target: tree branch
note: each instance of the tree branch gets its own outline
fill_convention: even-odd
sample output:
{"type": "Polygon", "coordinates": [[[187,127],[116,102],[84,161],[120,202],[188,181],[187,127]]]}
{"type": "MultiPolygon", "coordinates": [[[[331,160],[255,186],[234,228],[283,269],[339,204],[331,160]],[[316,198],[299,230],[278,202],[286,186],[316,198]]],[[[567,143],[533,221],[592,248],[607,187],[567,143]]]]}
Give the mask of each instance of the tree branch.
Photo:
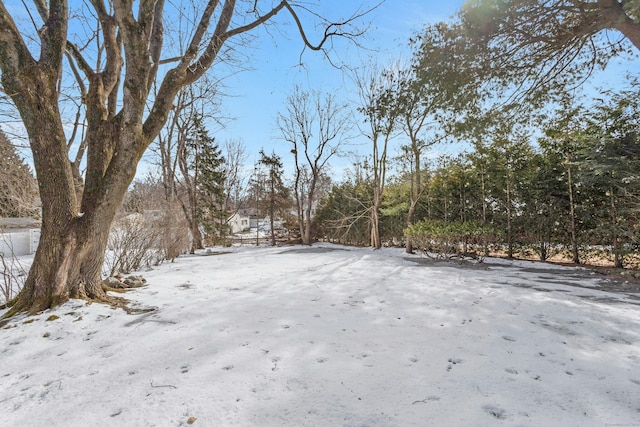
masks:
{"type": "Polygon", "coordinates": [[[32,56],[23,39],[15,23],[5,7],[3,0],[0,0],[0,68],[2,71],[2,79],[5,86],[11,92],[17,89],[15,84],[19,82],[23,71],[31,69],[36,66],[36,61],[32,56]]]}

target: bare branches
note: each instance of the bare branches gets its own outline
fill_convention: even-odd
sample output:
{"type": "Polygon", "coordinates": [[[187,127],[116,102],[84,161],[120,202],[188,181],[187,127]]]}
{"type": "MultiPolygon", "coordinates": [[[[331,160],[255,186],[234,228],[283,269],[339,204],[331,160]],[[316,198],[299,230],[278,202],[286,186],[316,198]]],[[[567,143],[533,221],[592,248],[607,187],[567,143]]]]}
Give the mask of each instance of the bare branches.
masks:
{"type": "Polygon", "coordinates": [[[378,3],[372,7],[360,13],[356,13],[350,17],[340,22],[328,22],[326,26],[322,39],[317,44],[313,44],[308,38],[297,12],[294,9],[288,0],[287,2],[283,2],[287,10],[293,18],[296,24],[299,33],[306,47],[312,50],[317,51],[321,51],[327,41],[334,37],[338,37],[355,38],[363,35],[365,30],[347,31],[344,29],[374,10],[380,6],[382,2],[378,3]]]}
{"type": "Polygon", "coordinates": [[[286,1],[283,1],[264,15],[260,16],[249,24],[228,30],[234,11],[235,5],[235,0],[227,0],[224,5],[216,27],[212,37],[204,52],[196,62],[195,64],[191,65],[185,83],[188,84],[199,78],[206,72],[216,58],[219,52],[226,40],[237,35],[248,32],[272,19],[275,15],[279,13],[286,4],[286,1]]]}
{"type": "Polygon", "coordinates": [[[333,156],[337,154],[348,137],[350,122],[343,106],[337,105],[334,96],[330,94],[323,95],[318,92],[304,92],[297,86],[287,100],[287,115],[279,114],[277,120],[283,139],[291,144],[291,152],[294,158],[295,167],[294,186],[294,195],[297,205],[299,227],[304,244],[310,244],[311,207],[318,199],[317,191],[328,162],[333,156]]]}

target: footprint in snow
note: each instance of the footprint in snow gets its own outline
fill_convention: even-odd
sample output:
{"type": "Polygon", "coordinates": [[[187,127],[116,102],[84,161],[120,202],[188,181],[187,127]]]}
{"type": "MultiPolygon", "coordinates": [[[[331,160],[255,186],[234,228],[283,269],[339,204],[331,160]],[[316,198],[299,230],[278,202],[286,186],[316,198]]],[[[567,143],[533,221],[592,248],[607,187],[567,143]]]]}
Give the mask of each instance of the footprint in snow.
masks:
{"type": "Polygon", "coordinates": [[[459,364],[463,362],[462,359],[454,358],[449,358],[448,360],[449,364],[447,367],[447,372],[451,371],[453,365],[459,364]]]}
{"type": "Polygon", "coordinates": [[[496,405],[486,405],[481,408],[485,411],[485,412],[497,419],[501,419],[501,420],[509,418],[505,410],[496,405]]]}
{"type": "Polygon", "coordinates": [[[516,341],[516,339],[510,336],[504,335],[506,336],[502,336],[502,340],[503,339],[507,341],[514,342],[516,341]]]}
{"type": "Polygon", "coordinates": [[[278,370],[278,362],[282,359],[279,357],[275,357],[271,359],[271,360],[274,365],[271,370],[275,372],[276,371],[278,370]]]}

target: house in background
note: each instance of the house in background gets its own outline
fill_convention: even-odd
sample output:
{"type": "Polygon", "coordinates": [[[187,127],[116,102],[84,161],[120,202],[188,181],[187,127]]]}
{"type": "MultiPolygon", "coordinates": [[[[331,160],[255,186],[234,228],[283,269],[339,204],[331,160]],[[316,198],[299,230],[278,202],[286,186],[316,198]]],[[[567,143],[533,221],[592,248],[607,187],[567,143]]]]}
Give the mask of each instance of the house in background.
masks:
{"type": "Polygon", "coordinates": [[[41,222],[32,218],[0,218],[0,254],[7,256],[16,256],[31,255],[35,252],[39,242],[41,222]]]}
{"type": "Polygon", "coordinates": [[[232,215],[227,222],[229,229],[230,233],[233,234],[249,231],[251,227],[251,216],[243,210],[239,210],[239,211],[232,215]]]}

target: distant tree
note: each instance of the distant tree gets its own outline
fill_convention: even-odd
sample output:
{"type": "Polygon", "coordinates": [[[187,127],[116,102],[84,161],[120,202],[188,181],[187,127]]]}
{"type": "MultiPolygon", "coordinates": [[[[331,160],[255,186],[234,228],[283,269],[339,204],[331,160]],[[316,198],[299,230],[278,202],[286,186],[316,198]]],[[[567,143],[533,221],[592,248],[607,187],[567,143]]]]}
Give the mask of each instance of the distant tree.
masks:
{"type": "MultiPolygon", "coordinates": [[[[421,196],[427,189],[426,183],[422,182],[422,157],[427,149],[436,143],[450,140],[453,135],[472,132],[482,117],[479,113],[475,101],[479,96],[478,89],[480,82],[475,77],[480,65],[479,61],[474,62],[474,58],[479,58],[471,45],[465,42],[456,31],[458,27],[454,24],[440,23],[426,26],[421,33],[410,39],[413,55],[408,67],[400,70],[400,83],[396,94],[392,97],[399,112],[398,121],[401,129],[408,139],[408,143],[402,147],[405,155],[401,158],[408,162],[411,180],[410,205],[407,215],[407,227],[415,222],[416,209],[421,196]]],[[[412,252],[411,235],[406,235],[406,252],[412,252]]]]}
{"type": "Polygon", "coordinates": [[[224,142],[223,147],[223,153],[225,160],[224,164],[225,188],[225,194],[226,198],[225,205],[231,212],[235,213],[239,208],[242,197],[245,190],[247,176],[245,176],[244,165],[247,158],[246,147],[240,139],[231,139],[224,142]]]}
{"type": "Polygon", "coordinates": [[[37,205],[38,197],[38,190],[37,183],[29,167],[19,155],[6,134],[0,128],[0,217],[30,217],[39,216],[37,205]]]}
{"type": "Polygon", "coordinates": [[[507,126],[497,130],[493,142],[485,147],[488,161],[491,166],[488,172],[489,186],[489,197],[496,210],[494,217],[493,226],[502,226],[507,245],[507,256],[511,259],[514,255],[514,250],[518,228],[517,220],[522,217],[521,211],[525,206],[523,198],[523,188],[529,183],[532,166],[533,150],[527,134],[517,129],[509,129],[508,123],[503,123],[507,126]]]}
{"type": "Polygon", "coordinates": [[[562,224],[567,224],[569,237],[568,243],[570,248],[572,261],[577,264],[581,263],[579,245],[579,240],[581,221],[579,221],[580,201],[581,192],[576,188],[580,172],[578,161],[579,154],[586,147],[585,128],[587,122],[584,107],[579,105],[575,105],[573,99],[564,99],[555,113],[543,128],[545,135],[539,139],[538,143],[545,158],[544,162],[548,165],[556,164],[559,172],[558,178],[563,184],[563,196],[556,198],[556,204],[565,202],[566,206],[564,209],[568,215],[557,219],[562,224]]]}
{"type": "Polygon", "coordinates": [[[366,161],[363,165],[356,163],[354,169],[342,183],[334,184],[326,196],[321,202],[318,207],[315,224],[329,240],[341,243],[360,246],[370,243],[370,211],[373,188],[366,161]]]}
{"type": "Polygon", "coordinates": [[[287,99],[287,112],[278,114],[277,122],[283,139],[291,145],[291,152],[294,158],[294,181],[293,190],[297,213],[298,226],[302,240],[302,244],[308,245],[312,243],[311,227],[312,223],[312,213],[319,198],[322,182],[329,160],[339,152],[342,146],[349,137],[350,124],[345,105],[338,104],[333,94],[322,94],[318,92],[306,92],[297,87],[287,99]]]}
{"type": "Polygon", "coordinates": [[[427,191],[430,205],[428,218],[442,220],[446,222],[456,221],[463,222],[478,219],[478,215],[475,211],[475,202],[480,193],[475,186],[475,174],[472,170],[472,164],[467,155],[463,154],[456,156],[440,156],[429,182],[430,187],[427,191]]]}
{"type": "MultiPolygon", "coordinates": [[[[422,157],[425,150],[436,142],[438,137],[432,133],[431,138],[426,137],[429,131],[433,130],[437,105],[428,85],[421,84],[417,81],[414,69],[402,70],[400,77],[401,81],[397,93],[391,94],[395,107],[399,109],[398,119],[399,125],[408,138],[410,143],[401,147],[405,154],[402,158],[408,161],[409,168],[410,190],[409,197],[410,203],[407,215],[407,227],[413,224],[415,220],[415,214],[418,202],[422,193],[427,188],[422,181],[422,157]]],[[[406,253],[413,253],[413,248],[410,235],[406,237],[406,253]]]]}
{"type": "Polygon", "coordinates": [[[530,163],[530,172],[521,178],[527,182],[521,188],[523,208],[520,215],[525,225],[522,230],[524,243],[532,245],[535,252],[541,261],[545,261],[556,253],[555,249],[561,244],[565,244],[566,240],[562,238],[566,230],[567,223],[571,223],[567,210],[566,198],[567,188],[562,176],[563,170],[561,157],[557,156],[552,152],[534,153],[530,163]]]}
{"type": "Polygon", "coordinates": [[[397,94],[400,83],[400,77],[394,69],[385,70],[375,67],[368,67],[364,72],[356,73],[354,77],[359,95],[359,105],[358,109],[362,116],[365,125],[361,127],[361,133],[371,141],[371,162],[373,193],[370,209],[370,245],[375,249],[380,249],[382,244],[380,236],[380,209],[382,205],[387,176],[388,157],[389,143],[397,129],[400,110],[394,100],[393,94],[397,94]]]}
{"type": "Polygon", "coordinates": [[[198,218],[198,209],[197,184],[195,180],[197,173],[198,162],[194,155],[198,153],[200,146],[209,142],[197,143],[205,131],[203,122],[207,118],[211,119],[217,111],[217,104],[214,100],[218,97],[217,86],[209,81],[206,77],[189,86],[183,87],[177,95],[166,125],[160,133],[151,149],[157,154],[166,201],[165,206],[178,206],[185,218],[192,243],[190,252],[203,248],[203,238],[198,218]]]}
{"type": "Polygon", "coordinates": [[[158,161],[167,200],[174,198],[177,190],[176,186],[180,178],[180,156],[186,155],[185,145],[189,137],[196,132],[196,122],[214,121],[216,115],[219,111],[219,100],[220,96],[217,85],[206,76],[191,85],[183,87],[176,96],[166,124],[150,148],[156,155],[158,161]]]}
{"type": "Polygon", "coordinates": [[[266,169],[265,185],[266,195],[266,206],[270,219],[270,230],[272,246],[276,246],[276,241],[274,221],[277,215],[282,215],[291,205],[289,191],[283,183],[283,176],[284,172],[282,162],[279,156],[274,153],[270,155],[266,155],[263,149],[261,150],[259,164],[266,169]]]}
{"type": "MultiPolygon", "coordinates": [[[[188,163],[183,173],[183,177],[191,176],[191,181],[193,186],[190,190],[193,195],[192,205],[194,216],[193,227],[198,227],[202,226],[206,234],[214,239],[218,236],[226,235],[225,222],[226,211],[225,178],[225,162],[220,149],[214,138],[210,136],[206,128],[198,117],[195,124],[195,134],[190,137],[186,145],[188,163]]],[[[193,229],[192,234],[197,232],[193,229]]]]}

